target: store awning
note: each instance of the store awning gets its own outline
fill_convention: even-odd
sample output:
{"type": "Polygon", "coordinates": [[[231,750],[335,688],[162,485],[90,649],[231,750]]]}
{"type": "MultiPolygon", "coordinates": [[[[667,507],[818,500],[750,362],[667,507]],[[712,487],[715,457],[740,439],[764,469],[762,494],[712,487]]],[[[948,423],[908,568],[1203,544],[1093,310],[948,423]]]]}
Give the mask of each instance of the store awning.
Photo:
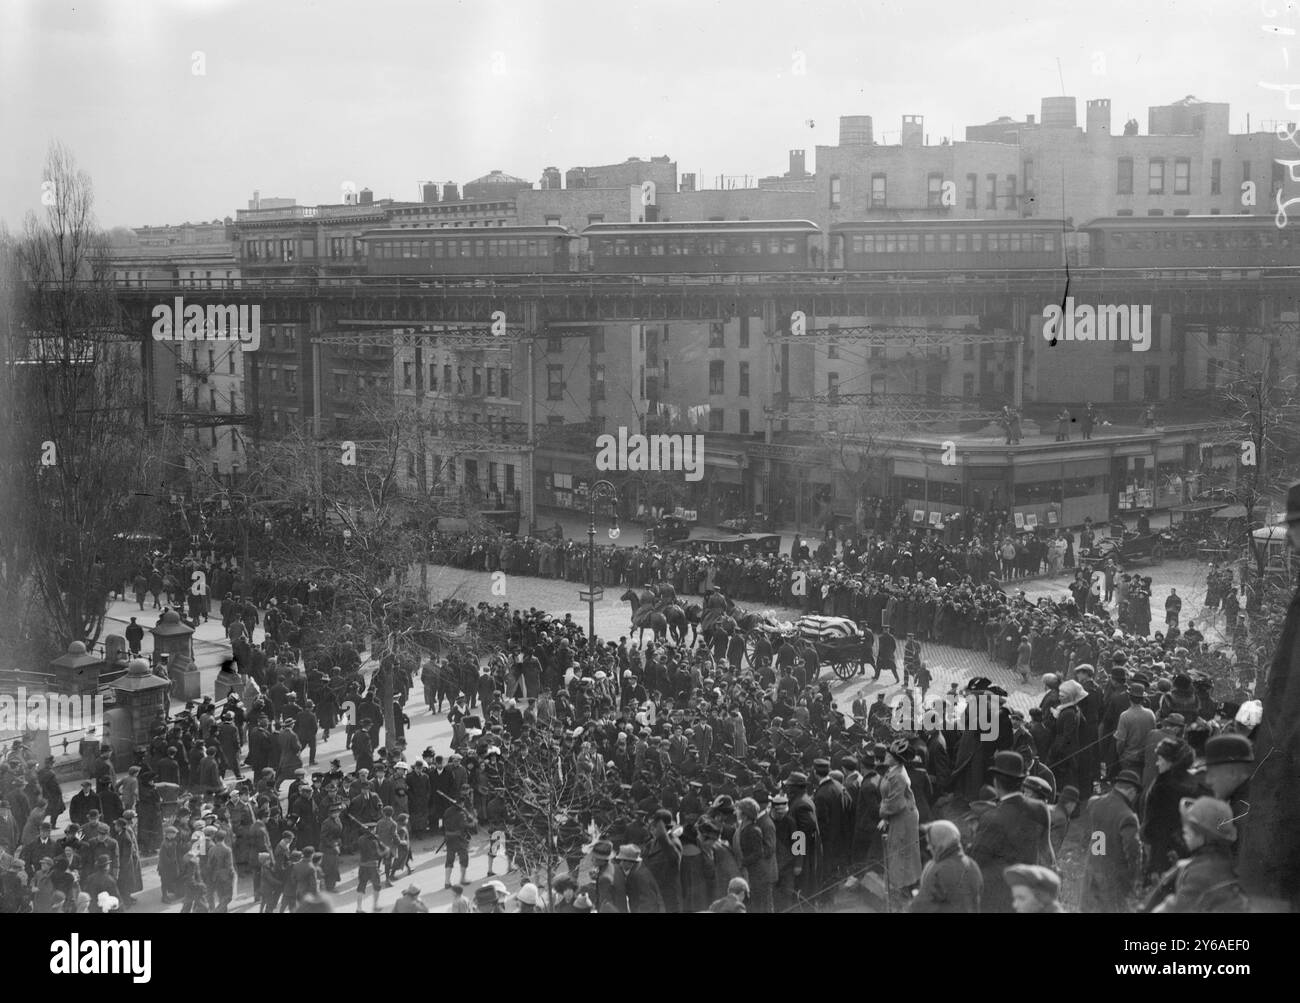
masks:
{"type": "Polygon", "coordinates": [[[1246,518],[1247,514],[1245,506],[1240,504],[1232,504],[1213,514],[1212,518],[1225,520],[1246,518]]]}

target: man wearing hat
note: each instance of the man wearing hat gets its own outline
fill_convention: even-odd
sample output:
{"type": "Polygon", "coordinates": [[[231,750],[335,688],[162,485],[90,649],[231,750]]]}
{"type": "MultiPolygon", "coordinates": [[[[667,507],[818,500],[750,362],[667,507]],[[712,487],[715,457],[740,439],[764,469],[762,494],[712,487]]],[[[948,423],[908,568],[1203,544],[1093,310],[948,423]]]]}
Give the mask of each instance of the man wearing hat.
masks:
{"type": "MultiPolygon", "coordinates": [[[[1255,908],[1276,911],[1285,909],[1300,910],[1300,589],[1289,605],[1262,696],[1262,718],[1254,737],[1254,759],[1258,764],[1251,782],[1251,815],[1238,840],[1242,886],[1251,897],[1255,908]]],[[[1293,551],[1300,552],[1300,481],[1288,488],[1286,515],[1288,541],[1293,551]]]]}
{"type": "Polygon", "coordinates": [[[664,913],[666,909],[659,887],[654,877],[643,862],[640,848],[632,844],[627,844],[620,847],[615,861],[624,878],[629,909],[630,913],[664,913]]]}
{"type": "Polygon", "coordinates": [[[822,891],[823,850],[824,846],[814,803],[807,793],[808,781],[806,774],[795,770],[786,778],[785,785],[789,800],[788,805],[789,816],[792,821],[792,845],[794,849],[793,871],[796,893],[811,901],[822,891]]]}
{"type": "Polygon", "coordinates": [[[1138,818],[1134,809],[1141,792],[1141,778],[1135,770],[1125,769],[1118,774],[1111,792],[1091,798],[1088,804],[1088,823],[1089,843],[1085,863],[1080,911],[1106,913],[1127,912],[1129,899],[1141,874],[1142,853],[1138,818]]]}
{"type": "Polygon", "coordinates": [[[1013,911],[1018,914],[1053,913],[1065,913],[1058,900],[1061,879],[1051,869],[1038,865],[1014,865],[1005,869],[1003,879],[1010,891],[1013,911]]]}
{"type": "Polygon", "coordinates": [[[1146,685],[1135,679],[1128,685],[1129,708],[1119,715],[1114,734],[1116,759],[1121,769],[1140,770],[1144,767],[1147,739],[1156,727],[1155,713],[1146,705],[1146,685]]]}
{"type": "Polygon", "coordinates": [[[1230,806],[1216,797],[1183,798],[1180,807],[1184,840],[1191,854],[1187,860],[1179,862],[1165,874],[1147,902],[1160,901],[1151,911],[1159,913],[1195,913],[1244,912],[1250,910],[1236,878],[1233,862],[1233,847],[1239,837],[1230,806]],[[1161,897],[1172,890],[1168,897],[1161,897]]]}
{"type": "Polygon", "coordinates": [[[1267,817],[1259,815],[1257,790],[1259,785],[1254,746],[1243,734],[1225,733],[1211,738],[1206,742],[1204,782],[1215,798],[1227,802],[1231,808],[1239,837],[1233,844],[1233,857],[1237,860],[1251,826],[1262,817],[1267,825],[1267,817]]]}
{"type": "Polygon", "coordinates": [[[406,888],[392,910],[395,913],[428,913],[428,907],[420,900],[421,889],[413,884],[406,888]]]}
{"type": "Polygon", "coordinates": [[[1007,867],[1019,864],[1035,864],[1044,859],[1056,863],[1050,840],[1051,821],[1048,806],[1025,797],[1020,789],[1027,774],[1023,758],[1020,754],[1009,750],[996,752],[990,772],[997,798],[997,803],[982,816],[969,855],[980,867],[983,879],[981,913],[1005,913],[1013,911],[1011,893],[1003,878],[1003,872],[1007,867]]]}
{"type": "Polygon", "coordinates": [[[626,913],[628,909],[625,878],[621,869],[612,862],[614,852],[612,844],[609,840],[598,840],[592,848],[593,865],[591,879],[591,887],[587,889],[587,895],[597,913],[626,913]]]}
{"type": "Polygon", "coordinates": [[[825,758],[818,758],[812,763],[818,786],[813,797],[819,831],[822,835],[824,883],[836,880],[847,863],[852,836],[853,818],[853,807],[851,799],[840,782],[832,778],[830,761],[825,758]]]}

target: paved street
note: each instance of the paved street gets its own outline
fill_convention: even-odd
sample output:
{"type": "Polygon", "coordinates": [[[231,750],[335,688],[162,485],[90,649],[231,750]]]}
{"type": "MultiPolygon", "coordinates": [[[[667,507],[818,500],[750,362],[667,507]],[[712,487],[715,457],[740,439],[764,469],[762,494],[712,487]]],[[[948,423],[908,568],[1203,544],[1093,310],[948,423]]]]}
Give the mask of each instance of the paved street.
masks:
{"type": "MultiPolygon", "coordinates": [[[[513,607],[537,607],[558,616],[571,612],[580,623],[586,623],[587,607],[577,598],[578,584],[523,576],[496,580],[496,593],[492,574],[429,565],[427,582],[434,597],[453,596],[471,604],[508,602],[513,607]]],[[[1007,667],[992,664],[983,653],[928,643],[924,653],[934,675],[933,692],[943,692],[954,682],[961,684],[980,674],[1006,689],[1013,707],[1024,709],[1035,703],[1043,688],[1035,678],[1027,686],[1007,667]]],[[[1184,597],[1184,618],[1198,620],[1206,568],[1195,561],[1169,561],[1142,572],[1154,578],[1153,624],[1162,624],[1164,599],[1172,586],[1184,597]]],[[[432,911],[449,910],[451,894],[443,890],[442,857],[432,855],[440,840],[423,839],[414,844],[415,875],[381,894],[380,909],[389,909],[411,880],[424,890],[424,899],[432,911]]],[[[448,752],[451,730],[444,714],[434,716],[424,704],[420,686],[415,686],[406,710],[413,724],[407,733],[409,754],[414,755],[429,745],[441,754],[448,752]]],[[[216,620],[198,626],[194,644],[204,693],[211,693],[220,662],[230,651],[216,620]]],[[[610,587],[596,609],[596,633],[607,639],[618,639],[629,627],[628,605],[617,600],[621,590],[610,587]]],[[[869,676],[843,681],[825,672],[832,682],[831,689],[840,708],[845,710],[860,692],[872,699],[882,688],[889,699],[902,690],[889,677],[876,684],[869,676]]],[[[178,912],[179,904],[162,906],[152,857],[145,862],[145,890],[138,898],[138,910],[178,912]]],[[[150,608],[141,613],[134,601],[112,603],[110,618],[123,626],[133,614],[146,629],[145,650],[148,654],[152,640],[147,629],[156,622],[157,613],[150,608]]],[[[353,769],[352,755],[343,749],[344,735],[340,729],[318,747],[318,767],[324,769],[332,758],[341,758],[345,772],[353,769]]],[[[1058,598],[1066,594],[1067,577],[1035,580],[1020,585],[1031,599],[1041,595],[1058,598]]],[[[345,858],[339,908],[355,909],[355,857],[345,858]]],[[[471,852],[469,875],[473,882],[484,879],[487,866],[485,838],[480,833],[471,852]]],[[[232,907],[235,911],[253,910],[251,877],[242,879],[232,907]]],[[[798,618],[799,611],[742,604],[745,609],[761,609],[782,620],[798,618]]],[[[69,798],[78,785],[65,784],[65,797],[69,798]]],[[[508,883],[513,890],[517,883],[515,875],[508,883]]]]}

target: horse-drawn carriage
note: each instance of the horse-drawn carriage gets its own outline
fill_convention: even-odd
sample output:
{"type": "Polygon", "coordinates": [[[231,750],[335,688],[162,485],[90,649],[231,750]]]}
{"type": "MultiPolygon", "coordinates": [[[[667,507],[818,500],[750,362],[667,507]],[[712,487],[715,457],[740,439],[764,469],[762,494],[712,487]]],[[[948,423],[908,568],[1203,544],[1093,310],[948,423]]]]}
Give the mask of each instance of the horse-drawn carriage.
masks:
{"type": "Polygon", "coordinates": [[[847,680],[865,672],[868,666],[874,665],[874,645],[871,639],[867,638],[855,622],[846,618],[805,614],[796,624],[799,636],[812,643],[821,662],[830,666],[836,677],[847,680]]]}

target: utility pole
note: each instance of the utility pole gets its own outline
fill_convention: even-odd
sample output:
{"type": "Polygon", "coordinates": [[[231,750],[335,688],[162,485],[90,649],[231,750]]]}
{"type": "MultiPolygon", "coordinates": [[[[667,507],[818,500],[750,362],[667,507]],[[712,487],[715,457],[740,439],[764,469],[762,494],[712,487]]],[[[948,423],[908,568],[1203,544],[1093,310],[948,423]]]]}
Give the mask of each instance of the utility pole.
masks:
{"type": "MultiPolygon", "coordinates": [[[[585,595],[580,594],[580,598],[588,602],[589,610],[589,643],[593,645],[595,640],[594,617],[594,606],[596,597],[595,574],[595,540],[596,536],[595,515],[597,498],[617,498],[617,487],[607,480],[600,480],[592,484],[589,493],[589,520],[588,589],[585,595]]],[[[617,526],[617,509],[615,509],[614,518],[617,526]]]]}

